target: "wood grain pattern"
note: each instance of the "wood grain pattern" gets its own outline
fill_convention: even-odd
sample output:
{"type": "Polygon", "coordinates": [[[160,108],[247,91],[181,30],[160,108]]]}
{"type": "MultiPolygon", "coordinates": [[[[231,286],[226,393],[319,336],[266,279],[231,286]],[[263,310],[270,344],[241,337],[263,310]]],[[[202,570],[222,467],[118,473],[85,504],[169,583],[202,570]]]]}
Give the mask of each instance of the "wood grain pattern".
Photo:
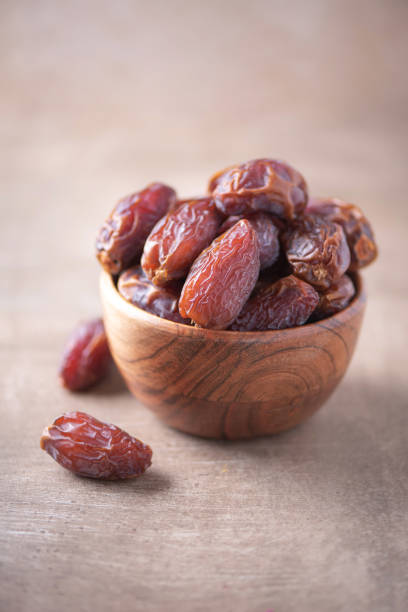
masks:
{"type": "Polygon", "coordinates": [[[245,332],[215,331],[182,325],[156,317],[126,302],[117,291],[110,276],[102,272],[100,286],[106,330],[114,359],[130,390],[136,398],[153,410],[167,424],[185,432],[205,437],[235,439],[274,434],[298,425],[320,408],[340,382],[350,362],[361,326],[365,304],[365,297],[360,277],[356,277],[357,292],[354,300],[345,310],[320,322],[286,330],[262,332],[245,332]]]}

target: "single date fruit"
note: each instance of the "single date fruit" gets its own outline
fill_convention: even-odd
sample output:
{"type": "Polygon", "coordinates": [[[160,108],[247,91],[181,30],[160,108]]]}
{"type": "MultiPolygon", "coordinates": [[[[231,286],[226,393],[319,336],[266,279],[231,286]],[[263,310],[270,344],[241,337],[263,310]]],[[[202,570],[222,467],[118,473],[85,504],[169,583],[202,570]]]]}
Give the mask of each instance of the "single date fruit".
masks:
{"type": "Polygon", "coordinates": [[[282,329],[302,325],[307,321],[319,302],[318,292],[309,284],[292,275],[290,275],[260,289],[245,305],[232,325],[230,329],[236,331],[254,331],[282,329]]]}
{"type": "Polygon", "coordinates": [[[348,305],[355,294],[355,288],[353,283],[349,276],[344,275],[339,281],[323,292],[319,292],[319,303],[312,315],[312,320],[318,320],[334,314],[344,309],[348,305]]]}
{"type": "MultiPolygon", "coordinates": [[[[262,270],[271,266],[277,261],[279,254],[280,247],[279,242],[279,234],[278,229],[272,219],[268,214],[262,212],[258,212],[246,217],[256,231],[259,243],[260,251],[260,266],[262,270]]],[[[241,217],[236,215],[228,217],[223,223],[219,231],[220,235],[235,224],[241,217]]]]}
{"type": "Polygon", "coordinates": [[[344,230],[350,251],[351,257],[351,261],[350,270],[355,271],[368,265],[376,259],[378,253],[372,228],[369,222],[360,209],[355,205],[344,202],[342,200],[333,198],[334,199],[314,199],[308,204],[307,211],[314,214],[319,214],[328,220],[340,224],[344,230]]]}
{"type": "Polygon", "coordinates": [[[236,166],[232,166],[217,173],[210,179],[208,190],[215,200],[217,206],[224,215],[235,215],[246,214],[260,210],[272,213],[282,218],[291,220],[301,215],[306,205],[308,198],[306,182],[301,174],[287,163],[281,161],[269,159],[257,159],[236,166]]]}
{"type": "Polygon", "coordinates": [[[139,476],[151,465],[152,451],[150,447],[114,425],[102,422],[84,412],[71,412],[63,415],[55,420],[53,424],[45,429],[40,440],[40,446],[63,467],[80,476],[100,479],[113,480],[132,478],[139,476]]]}
{"type": "Polygon", "coordinates": [[[184,285],[179,303],[179,310],[181,315],[186,318],[191,318],[198,326],[215,329],[226,329],[235,319],[254,288],[260,270],[259,247],[256,232],[248,221],[243,219],[213,241],[211,245],[200,254],[193,264],[184,285]]]}
{"type": "Polygon", "coordinates": [[[70,390],[74,391],[83,390],[93,385],[103,379],[107,373],[111,361],[111,357],[103,322],[102,319],[98,318],[81,323],[74,330],[70,337],[63,353],[61,365],[59,371],[60,380],[63,386],[70,390]]]}
{"type": "Polygon", "coordinates": [[[211,198],[202,198],[181,205],[169,213],[156,224],[146,241],[141,262],[145,274],[157,285],[164,285],[174,279],[185,278],[191,265],[200,252],[209,245],[216,235],[221,222],[221,218],[211,198]]]}
{"type": "Polygon", "coordinates": [[[126,300],[144,310],[160,317],[166,319],[179,323],[189,324],[188,320],[181,317],[178,310],[178,302],[182,286],[182,283],[175,281],[164,288],[153,285],[151,281],[147,278],[140,266],[136,266],[125,271],[121,274],[118,280],[118,291],[126,300]]]}
{"type": "Polygon", "coordinates": [[[176,201],[176,194],[173,189],[161,183],[152,183],[143,190],[127,196],[119,201],[100,229],[96,241],[96,251],[97,257],[106,271],[112,274],[118,274],[136,259],[141,254],[145,240],[155,224],[168,210],[171,205],[176,201]]]}
{"type": "Polygon", "coordinates": [[[284,236],[284,242],[286,249],[286,255],[294,275],[319,288],[326,289],[339,280],[349,267],[350,263],[350,253],[344,232],[341,226],[326,220],[316,215],[308,215],[294,225],[284,236]]]}

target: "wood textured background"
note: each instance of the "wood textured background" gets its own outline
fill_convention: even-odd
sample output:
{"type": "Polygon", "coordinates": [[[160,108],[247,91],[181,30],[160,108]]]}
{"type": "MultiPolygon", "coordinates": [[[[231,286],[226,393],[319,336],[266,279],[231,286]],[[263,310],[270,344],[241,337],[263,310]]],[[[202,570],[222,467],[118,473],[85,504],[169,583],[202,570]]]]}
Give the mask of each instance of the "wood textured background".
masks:
{"type": "Polygon", "coordinates": [[[5,612],[166,611],[288,612],[309,611],[405,611],[407,607],[407,467],[408,386],[406,368],[408,274],[406,268],[407,230],[407,2],[395,0],[281,1],[95,1],[2,1],[0,18],[1,116],[1,329],[0,610],[5,612]],[[264,155],[286,158],[304,172],[315,195],[336,195],[360,204],[372,220],[382,252],[379,261],[365,273],[369,308],[352,366],[337,393],[311,421],[287,434],[245,443],[210,442],[168,429],[129,395],[115,374],[93,393],[71,396],[58,387],[55,371],[66,336],[78,319],[100,312],[93,244],[96,228],[118,197],[155,179],[166,180],[186,196],[202,191],[211,172],[230,163],[264,155]],[[77,408],[114,422],[152,445],[155,464],[141,480],[117,484],[81,480],[60,469],[39,447],[40,430],[62,412],[77,408]]]}

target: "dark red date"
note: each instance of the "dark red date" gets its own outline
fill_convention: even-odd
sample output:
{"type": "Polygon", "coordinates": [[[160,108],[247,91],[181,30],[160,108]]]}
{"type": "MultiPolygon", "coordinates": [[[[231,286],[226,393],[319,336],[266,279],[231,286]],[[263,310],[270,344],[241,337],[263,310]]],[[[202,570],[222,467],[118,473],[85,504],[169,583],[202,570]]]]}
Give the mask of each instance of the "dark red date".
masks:
{"type": "Polygon", "coordinates": [[[232,166],[217,173],[210,179],[208,190],[215,200],[217,206],[224,215],[235,215],[246,214],[260,210],[274,214],[285,219],[292,219],[298,216],[303,212],[308,199],[306,182],[301,174],[285,162],[269,159],[256,159],[237,166],[232,166]]]}
{"type": "MultiPolygon", "coordinates": [[[[260,251],[260,264],[261,270],[271,266],[277,261],[279,254],[280,247],[279,242],[279,234],[278,229],[272,219],[267,213],[259,212],[246,217],[256,231],[259,243],[260,251]]],[[[235,223],[243,217],[237,216],[230,216],[225,220],[220,229],[220,234],[224,232],[235,224],[235,223]]]]}
{"type": "Polygon", "coordinates": [[[176,201],[176,194],[173,189],[161,183],[153,183],[143,190],[127,196],[119,201],[99,231],[96,241],[96,254],[102,266],[111,274],[118,274],[136,259],[141,254],[145,240],[155,224],[168,210],[171,205],[176,201]]]}
{"type": "Polygon", "coordinates": [[[312,320],[318,320],[332,315],[344,309],[348,305],[355,294],[355,288],[351,279],[345,274],[338,282],[325,291],[319,293],[319,303],[312,316],[312,320]]]}
{"type": "Polygon", "coordinates": [[[62,360],[59,372],[60,380],[63,386],[72,391],[77,391],[86,389],[103,379],[106,375],[111,361],[111,357],[103,322],[100,318],[81,323],[73,332],[70,337],[63,353],[62,360]]]}
{"type": "Polygon", "coordinates": [[[145,274],[157,285],[164,285],[174,279],[184,278],[194,260],[204,248],[208,246],[216,235],[221,222],[220,216],[212,199],[204,198],[183,204],[168,214],[156,224],[146,241],[141,262],[145,274]]]}
{"type": "Polygon", "coordinates": [[[153,285],[151,281],[147,278],[140,266],[136,266],[127,270],[120,275],[118,282],[118,291],[126,300],[144,310],[162,318],[170,320],[179,323],[189,324],[189,320],[182,318],[178,310],[178,302],[182,286],[182,283],[175,281],[164,288],[153,285]]]}
{"type": "Polygon", "coordinates": [[[318,292],[309,284],[292,275],[277,281],[269,286],[261,288],[245,305],[230,329],[236,331],[251,331],[274,330],[303,325],[309,318],[319,302],[318,292]]]}
{"type": "Polygon", "coordinates": [[[191,197],[182,199],[177,199],[174,203],[173,202],[169,208],[168,212],[171,212],[175,210],[181,206],[190,202],[201,200],[206,198],[198,196],[193,196],[195,197],[191,197]]]}
{"type": "Polygon", "coordinates": [[[216,329],[225,329],[233,322],[254,288],[260,270],[259,247],[256,232],[247,220],[240,220],[235,225],[213,241],[211,245],[199,255],[192,266],[184,285],[179,304],[179,310],[181,315],[186,318],[191,318],[198,326],[216,329]]]}
{"type": "Polygon", "coordinates": [[[56,419],[53,424],[45,429],[40,440],[40,446],[63,467],[80,476],[100,479],[113,480],[132,478],[139,476],[151,465],[152,451],[150,447],[114,425],[102,422],[91,416],[82,412],[70,412],[56,419]]]}
{"type": "Polygon", "coordinates": [[[325,290],[339,280],[349,267],[350,263],[350,253],[344,232],[341,226],[326,220],[316,215],[310,215],[304,217],[289,230],[284,237],[287,259],[293,270],[293,274],[313,285],[325,290]]]}
{"type": "Polygon", "coordinates": [[[270,216],[265,213],[259,212],[248,217],[248,219],[255,230],[258,238],[260,250],[260,264],[262,270],[273,265],[278,259],[280,247],[279,243],[278,230],[270,216]]]}
{"type": "Polygon", "coordinates": [[[318,214],[330,221],[341,225],[345,233],[351,256],[351,261],[350,270],[355,271],[368,265],[376,259],[378,253],[372,228],[368,220],[359,208],[355,205],[344,202],[339,199],[313,199],[308,205],[307,212],[318,214]]]}

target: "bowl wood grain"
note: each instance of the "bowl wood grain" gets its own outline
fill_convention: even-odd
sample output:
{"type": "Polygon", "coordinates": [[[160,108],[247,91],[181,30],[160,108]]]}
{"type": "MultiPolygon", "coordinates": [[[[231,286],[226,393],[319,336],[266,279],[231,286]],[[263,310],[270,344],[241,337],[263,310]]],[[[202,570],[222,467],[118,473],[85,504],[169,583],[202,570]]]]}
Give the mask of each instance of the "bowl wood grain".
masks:
{"type": "Polygon", "coordinates": [[[120,296],[111,277],[103,271],[100,283],[105,325],[113,357],[128,387],[135,397],[152,410],[167,424],[182,431],[205,437],[234,439],[273,434],[296,426],[317,411],[332,393],[342,378],[351,360],[361,325],[366,302],[360,276],[355,276],[356,296],[347,308],[333,316],[316,323],[290,329],[264,332],[244,332],[216,331],[187,326],[162,319],[133,306],[120,296]]]}

